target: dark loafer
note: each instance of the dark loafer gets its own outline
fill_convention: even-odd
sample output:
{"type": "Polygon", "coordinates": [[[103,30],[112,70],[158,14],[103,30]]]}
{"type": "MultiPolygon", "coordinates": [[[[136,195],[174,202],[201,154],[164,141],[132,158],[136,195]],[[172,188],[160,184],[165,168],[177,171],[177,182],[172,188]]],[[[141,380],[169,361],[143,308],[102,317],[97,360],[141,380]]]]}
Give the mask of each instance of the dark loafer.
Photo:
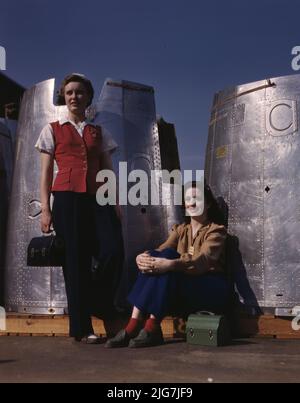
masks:
{"type": "Polygon", "coordinates": [[[110,339],[105,343],[105,347],[108,348],[112,348],[127,347],[129,344],[130,340],[130,336],[126,333],[125,329],[122,329],[114,338],[110,339]]]}
{"type": "Polygon", "coordinates": [[[141,330],[138,336],[130,341],[129,346],[131,348],[140,348],[147,347],[156,346],[164,344],[164,340],[161,328],[159,328],[159,330],[150,333],[148,332],[144,329],[141,330]]]}

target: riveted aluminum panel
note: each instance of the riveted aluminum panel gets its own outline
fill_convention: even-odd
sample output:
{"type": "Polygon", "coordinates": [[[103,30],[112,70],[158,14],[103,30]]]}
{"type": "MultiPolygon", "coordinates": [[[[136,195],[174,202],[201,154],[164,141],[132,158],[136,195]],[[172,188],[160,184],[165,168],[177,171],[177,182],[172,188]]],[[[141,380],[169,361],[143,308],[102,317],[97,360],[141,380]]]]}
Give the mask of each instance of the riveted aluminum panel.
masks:
{"type": "Polygon", "coordinates": [[[299,124],[300,75],[268,79],[238,86],[234,89],[219,92],[214,98],[207,148],[206,178],[210,181],[217,196],[226,200],[229,213],[229,233],[238,238],[241,252],[241,269],[237,274],[240,284],[248,284],[249,298],[244,298],[240,291],[241,300],[248,306],[258,305],[264,308],[288,308],[300,303],[300,290],[299,286],[300,270],[300,209],[300,195],[299,190],[300,176],[299,155],[300,147],[299,124]],[[217,149],[224,143],[223,151],[217,149]],[[228,114],[224,118],[224,110],[228,114]],[[221,116],[221,124],[217,119],[221,116]]]}
{"type": "Polygon", "coordinates": [[[6,231],[8,211],[8,207],[11,188],[12,177],[13,167],[13,147],[12,136],[10,131],[6,124],[5,120],[1,120],[0,123],[0,305],[3,305],[4,291],[4,264],[5,258],[6,236],[6,231]]]}
{"type": "MultiPolygon", "coordinates": [[[[49,80],[38,84],[26,91],[22,101],[17,130],[16,154],[13,185],[10,203],[8,229],[8,239],[6,253],[5,278],[5,304],[8,311],[46,314],[51,313],[63,313],[66,306],[66,300],[63,281],[57,284],[53,281],[52,268],[36,268],[26,266],[28,244],[32,238],[41,235],[40,224],[40,194],[39,189],[40,167],[40,157],[34,146],[43,127],[48,123],[66,115],[66,107],[57,107],[53,104],[54,88],[54,80],[49,80]],[[59,293],[58,301],[56,300],[57,294],[51,290],[59,287],[59,293]]],[[[56,271],[62,272],[61,268],[55,268],[56,271]]]]}

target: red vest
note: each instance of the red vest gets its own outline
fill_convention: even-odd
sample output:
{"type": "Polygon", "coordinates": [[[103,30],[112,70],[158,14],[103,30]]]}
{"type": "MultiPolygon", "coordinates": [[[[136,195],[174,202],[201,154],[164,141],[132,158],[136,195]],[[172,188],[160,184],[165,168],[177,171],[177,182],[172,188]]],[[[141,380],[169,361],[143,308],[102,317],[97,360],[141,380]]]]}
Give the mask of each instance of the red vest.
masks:
{"type": "Polygon", "coordinates": [[[55,145],[55,152],[54,157],[59,168],[56,178],[52,187],[52,191],[72,191],[72,192],[96,194],[97,190],[101,184],[96,182],[96,176],[100,169],[100,157],[102,146],[102,134],[100,126],[85,125],[82,138],[75,128],[70,122],[60,125],[58,121],[51,124],[53,130],[55,145]]]}

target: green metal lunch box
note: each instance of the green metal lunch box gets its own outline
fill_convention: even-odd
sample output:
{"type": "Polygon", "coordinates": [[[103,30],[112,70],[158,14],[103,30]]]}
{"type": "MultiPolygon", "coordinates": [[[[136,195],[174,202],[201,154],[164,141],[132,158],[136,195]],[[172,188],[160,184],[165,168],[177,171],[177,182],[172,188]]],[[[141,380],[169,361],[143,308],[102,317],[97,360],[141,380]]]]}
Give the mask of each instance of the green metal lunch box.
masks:
{"type": "Polygon", "coordinates": [[[187,343],[194,345],[209,346],[222,346],[230,344],[231,339],[229,323],[225,316],[219,316],[214,314],[210,312],[201,312],[189,315],[186,326],[187,343]]]}

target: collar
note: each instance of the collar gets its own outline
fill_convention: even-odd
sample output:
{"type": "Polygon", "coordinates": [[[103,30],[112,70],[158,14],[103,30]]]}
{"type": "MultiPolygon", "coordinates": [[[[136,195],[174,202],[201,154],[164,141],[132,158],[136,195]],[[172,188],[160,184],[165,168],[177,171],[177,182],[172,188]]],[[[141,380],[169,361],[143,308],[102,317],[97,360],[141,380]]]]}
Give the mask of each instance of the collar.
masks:
{"type": "MultiPolygon", "coordinates": [[[[212,223],[208,220],[206,220],[203,224],[203,226],[198,229],[196,233],[197,234],[202,231],[208,228],[212,223]]],[[[192,227],[191,223],[188,223],[187,226],[187,230],[190,230],[192,233],[192,227]]]]}
{"type": "MultiPolygon", "coordinates": [[[[67,124],[65,123],[70,123],[76,126],[80,126],[68,118],[62,118],[60,119],[59,120],[59,124],[62,125],[67,124]]],[[[81,125],[85,127],[86,125],[90,125],[94,127],[96,126],[95,124],[90,121],[90,120],[87,119],[82,122],[81,121],[81,125]]]]}

